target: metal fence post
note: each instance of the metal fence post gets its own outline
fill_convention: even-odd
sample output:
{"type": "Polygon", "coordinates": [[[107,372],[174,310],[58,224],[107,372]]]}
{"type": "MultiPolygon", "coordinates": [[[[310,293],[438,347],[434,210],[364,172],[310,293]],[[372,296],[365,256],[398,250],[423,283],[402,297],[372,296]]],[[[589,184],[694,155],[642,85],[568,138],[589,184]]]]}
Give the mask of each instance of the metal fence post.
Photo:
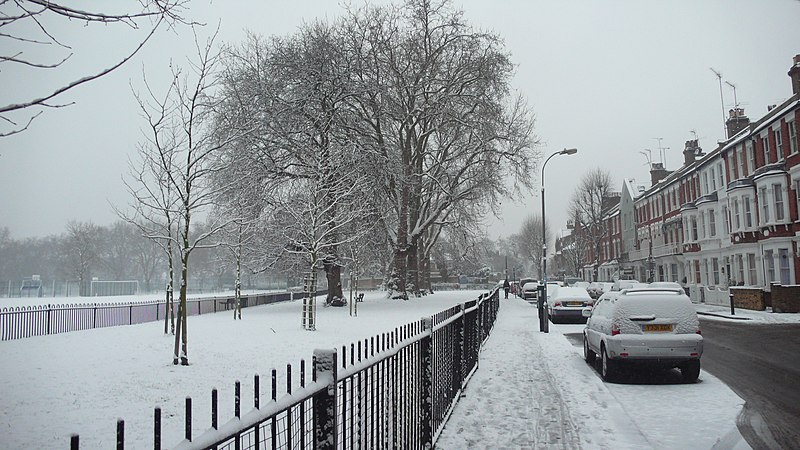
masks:
{"type": "Polygon", "coordinates": [[[419,392],[420,396],[419,402],[421,411],[420,444],[420,448],[431,448],[433,444],[433,369],[432,346],[432,326],[433,322],[431,317],[424,317],[421,322],[422,324],[422,331],[425,335],[420,341],[419,353],[421,373],[421,383],[419,392]]]}
{"type": "Polygon", "coordinates": [[[116,446],[117,450],[124,450],[124,420],[118,418],[117,425],[117,435],[116,446]]]}
{"type": "Polygon", "coordinates": [[[463,380],[464,352],[464,305],[460,303],[457,307],[461,316],[460,318],[452,322],[453,342],[452,357],[453,363],[452,372],[453,372],[451,389],[452,393],[451,398],[455,398],[455,396],[461,388],[463,380]]]}
{"type": "Polygon", "coordinates": [[[154,450],[161,450],[161,408],[157,406],[154,410],[154,450]]]}
{"type": "Polygon", "coordinates": [[[316,382],[327,383],[327,389],[322,390],[313,396],[313,413],[315,428],[314,432],[315,440],[315,448],[319,450],[336,450],[336,438],[338,434],[336,419],[337,371],[337,355],[336,350],[326,350],[316,349],[314,353],[314,372],[316,376],[316,382]]]}

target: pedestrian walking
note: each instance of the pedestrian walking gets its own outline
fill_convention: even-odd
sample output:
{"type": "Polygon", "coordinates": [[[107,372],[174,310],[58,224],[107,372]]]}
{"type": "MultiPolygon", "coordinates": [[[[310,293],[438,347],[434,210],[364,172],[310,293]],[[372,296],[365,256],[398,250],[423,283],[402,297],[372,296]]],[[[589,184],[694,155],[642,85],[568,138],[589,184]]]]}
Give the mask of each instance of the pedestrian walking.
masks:
{"type": "Polygon", "coordinates": [[[509,289],[510,291],[510,285],[508,279],[505,279],[503,285],[503,287],[505,295],[505,299],[508,299],[509,289]]]}

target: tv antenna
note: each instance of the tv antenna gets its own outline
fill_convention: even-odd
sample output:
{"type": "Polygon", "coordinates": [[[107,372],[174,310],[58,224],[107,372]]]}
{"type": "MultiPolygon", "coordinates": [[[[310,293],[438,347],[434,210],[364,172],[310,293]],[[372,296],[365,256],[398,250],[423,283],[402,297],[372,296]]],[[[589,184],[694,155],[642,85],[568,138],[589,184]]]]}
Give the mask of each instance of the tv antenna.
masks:
{"type": "Polygon", "coordinates": [[[725,81],[726,84],[730,86],[733,90],[734,100],[734,108],[738,109],[739,108],[739,104],[737,99],[736,90],[736,85],[728,81],[725,81]]]}
{"type": "Polygon", "coordinates": [[[660,137],[655,137],[657,138],[652,138],[658,141],[659,156],[664,167],[665,169],[666,167],[665,154],[665,150],[669,150],[669,147],[662,147],[661,142],[664,139],[660,137]]]}
{"type": "Polygon", "coordinates": [[[639,151],[640,154],[644,155],[647,161],[647,165],[651,168],[652,168],[652,157],[651,150],[649,149],[644,149],[644,151],[639,151]]]}
{"type": "Polygon", "coordinates": [[[727,128],[725,125],[725,120],[726,120],[723,94],[722,81],[722,74],[711,66],[710,70],[717,76],[719,82],[720,94],[722,110],[723,123],[724,135],[727,140],[727,128]]]}

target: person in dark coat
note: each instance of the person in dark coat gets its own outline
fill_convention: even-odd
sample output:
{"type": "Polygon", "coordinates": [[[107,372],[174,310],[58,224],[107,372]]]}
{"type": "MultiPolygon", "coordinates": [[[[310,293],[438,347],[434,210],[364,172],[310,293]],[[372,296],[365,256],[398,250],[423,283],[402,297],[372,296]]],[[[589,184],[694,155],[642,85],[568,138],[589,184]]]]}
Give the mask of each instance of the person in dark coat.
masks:
{"type": "Polygon", "coordinates": [[[505,293],[505,299],[508,299],[509,289],[510,291],[510,284],[508,280],[509,279],[505,279],[503,284],[503,288],[505,293]]]}

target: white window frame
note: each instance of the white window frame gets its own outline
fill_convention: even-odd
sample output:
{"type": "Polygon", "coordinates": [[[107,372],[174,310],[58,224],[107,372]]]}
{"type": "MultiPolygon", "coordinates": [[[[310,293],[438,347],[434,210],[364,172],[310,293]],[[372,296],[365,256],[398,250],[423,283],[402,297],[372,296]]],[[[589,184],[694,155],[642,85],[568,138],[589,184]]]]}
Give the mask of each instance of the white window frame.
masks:
{"type": "Polygon", "coordinates": [[[767,134],[762,138],[762,144],[764,155],[765,165],[771,164],[770,153],[769,137],[769,133],[765,133],[767,134]]]}
{"type": "Polygon", "coordinates": [[[753,173],[755,169],[755,163],[756,165],[755,156],[755,151],[754,146],[752,140],[747,140],[745,146],[746,146],[747,160],[747,173],[748,175],[753,173]]]}
{"type": "Polygon", "coordinates": [[[747,264],[748,268],[747,273],[748,279],[747,281],[748,285],[758,285],[756,255],[753,253],[747,253],[747,264]]]}
{"type": "Polygon", "coordinates": [[[738,173],[736,178],[739,179],[746,177],[745,169],[744,150],[740,147],[739,147],[736,154],[737,162],[738,173]]]}
{"type": "Polygon", "coordinates": [[[742,284],[746,283],[745,278],[745,274],[744,259],[742,254],[737,254],[736,257],[736,263],[738,271],[738,277],[737,281],[744,283],[742,284]]]}
{"type": "Polygon", "coordinates": [[[798,143],[797,130],[796,125],[793,119],[787,122],[789,136],[790,154],[794,155],[800,151],[798,148],[798,143]]]}
{"type": "Polygon", "coordinates": [[[788,285],[793,284],[792,278],[791,261],[788,248],[778,248],[778,275],[781,285],[788,285]]]}
{"type": "Polygon", "coordinates": [[[716,229],[716,223],[715,212],[712,208],[709,211],[709,219],[708,223],[709,227],[709,237],[713,238],[717,236],[716,229]]]}
{"type": "Polygon", "coordinates": [[[739,198],[735,197],[731,200],[733,201],[733,205],[734,225],[735,225],[734,230],[737,231],[741,230],[741,221],[739,203],[739,198]]]}
{"type": "Polygon", "coordinates": [[[777,161],[784,161],[783,149],[782,138],[782,131],[780,128],[780,122],[778,128],[773,130],[773,136],[776,141],[776,145],[777,161]]]}
{"type": "Polygon", "coordinates": [[[769,199],[768,190],[766,186],[759,187],[758,197],[759,195],[759,202],[761,207],[761,211],[759,223],[763,225],[770,223],[769,199]]]}
{"type": "Polygon", "coordinates": [[[773,199],[775,222],[783,222],[786,216],[785,211],[786,202],[784,201],[783,194],[783,183],[773,183],[771,186],[773,193],[773,199]]]}
{"type": "Polygon", "coordinates": [[[798,215],[800,215],[800,179],[794,179],[793,182],[797,206],[798,215]]]}
{"type": "Polygon", "coordinates": [[[763,259],[765,278],[765,284],[769,285],[771,282],[776,281],[776,277],[774,255],[774,249],[765,249],[763,259]]]}
{"type": "Polygon", "coordinates": [[[744,219],[743,224],[747,230],[748,229],[753,228],[752,212],[751,209],[750,198],[747,194],[742,196],[743,214],[744,219]]]}

